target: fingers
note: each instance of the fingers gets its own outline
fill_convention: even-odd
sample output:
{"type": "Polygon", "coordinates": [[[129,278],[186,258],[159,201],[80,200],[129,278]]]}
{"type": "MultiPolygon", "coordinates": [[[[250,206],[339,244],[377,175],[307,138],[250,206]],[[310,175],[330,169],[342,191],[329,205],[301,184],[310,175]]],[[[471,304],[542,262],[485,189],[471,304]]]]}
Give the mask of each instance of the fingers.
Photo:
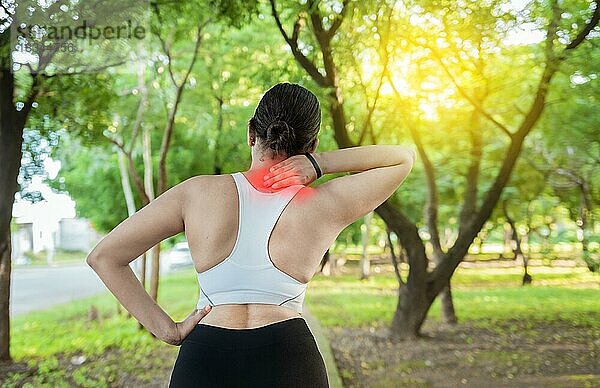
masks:
{"type": "Polygon", "coordinates": [[[209,305],[204,308],[199,310],[195,310],[186,317],[183,322],[176,323],[176,326],[179,332],[180,341],[183,341],[196,326],[199,322],[201,320],[209,313],[212,307],[209,305]]]}
{"type": "Polygon", "coordinates": [[[290,158],[288,158],[272,166],[271,167],[269,171],[274,171],[279,168],[283,167],[289,164],[290,164],[290,158]]]}
{"type": "Polygon", "coordinates": [[[284,167],[295,163],[296,161],[304,159],[304,155],[293,155],[280,162],[276,164],[271,167],[270,171],[274,171],[275,169],[284,167]]]}
{"type": "Polygon", "coordinates": [[[264,175],[263,180],[264,178],[265,184],[268,179],[278,176],[277,175],[291,171],[293,171],[295,167],[294,165],[290,163],[283,166],[276,167],[278,165],[274,165],[268,173],[264,175]]]}
{"type": "Polygon", "coordinates": [[[297,176],[293,176],[288,178],[280,180],[272,185],[272,188],[276,188],[298,184],[302,184],[297,176]]]}
{"type": "Polygon", "coordinates": [[[284,179],[292,177],[296,175],[293,169],[283,172],[279,172],[264,181],[264,186],[269,186],[274,183],[273,187],[276,188],[276,184],[284,179]]]}
{"type": "Polygon", "coordinates": [[[297,184],[305,184],[311,181],[310,173],[307,173],[307,169],[313,170],[314,169],[311,163],[302,155],[294,155],[272,166],[269,171],[263,177],[263,183],[265,187],[279,188],[282,187],[297,184]]]}
{"type": "Polygon", "coordinates": [[[270,168],[268,173],[265,175],[267,178],[273,176],[275,174],[287,171],[294,168],[294,166],[299,166],[298,161],[304,161],[305,157],[301,155],[294,155],[274,165],[270,168]]]}
{"type": "Polygon", "coordinates": [[[196,311],[190,315],[193,317],[193,322],[194,320],[196,324],[197,323],[209,313],[212,308],[212,306],[208,305],[203,308],[204,309],[198,310],[194,310],[196,311]]]}

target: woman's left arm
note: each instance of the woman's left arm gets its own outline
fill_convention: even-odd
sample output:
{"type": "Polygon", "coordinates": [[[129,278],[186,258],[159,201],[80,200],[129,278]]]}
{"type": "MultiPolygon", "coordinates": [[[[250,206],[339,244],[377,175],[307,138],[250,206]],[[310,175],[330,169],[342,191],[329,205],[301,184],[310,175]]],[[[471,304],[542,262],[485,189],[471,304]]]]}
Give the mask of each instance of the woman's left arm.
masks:
{"type": "Polygon", "coordinates": [[[186,183],[185,181],[166,191],[119,224],[94,247],[87,257],[86,262],[98,275],[107,287],[119,301],[141,324],[158,338],[168,343],[177,343],[177,329],[175,323],[167,313],[151,298],[133,272],[128,264],[134,260],[149,249],[163,240],[184,231],[183,210],[186,183]]]}

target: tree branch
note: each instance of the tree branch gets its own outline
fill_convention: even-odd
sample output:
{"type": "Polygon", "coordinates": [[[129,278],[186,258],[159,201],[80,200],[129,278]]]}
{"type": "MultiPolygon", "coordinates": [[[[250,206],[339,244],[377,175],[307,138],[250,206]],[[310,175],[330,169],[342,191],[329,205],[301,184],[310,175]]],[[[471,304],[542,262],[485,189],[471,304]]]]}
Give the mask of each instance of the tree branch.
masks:
{"type": "Polygon", "coordinates": [[[342,9],[340,13],[336,16],[332,24],[328,30],[326,32],[328,36],[330,40],[335,34],[341,25],[344,20],[345,16],[347,12],[348,5],[350,1],[348,0],[344,0],[342,5],[342,9]]]}
{"type": "Polygon", "coordinates": [[[128,161],[128,170],[130,175],[133,179],[137,190],[140,195],[143,202],[145,204],[149,203],[149,199],[144,189],[144,185],[134,168],[135,164],[133,159],[131,153],[126,150],[123,144],[116,139],[105,135],[105,136],[111,143],[115,144],[118,148],[122,150],[123,154],[127,157],[128,161]]]}
{"type": "Polygon", "coordinates": [[[198,25],[197,30],[197,37],[193,52],[193,56],[185,73],[182,82],[178,86],[176,83],[176,91],[175,100],[169,116],[167,124],[164,131],[159,154],[159,163],[158,186],[157,195],[161,195],[167,188],[167,179],[166,164],[169,147],[175,123],[175,119],[181,100],[184,89],[190,74],[197,59],[200,45],[202,41],[202,33],[203,29],[211,20],[210,18],[203,23],[198,25]]]}
{"type": "Polygon", "coordinates": [[[141,125],[143,114],[147,100],[148,93],[147,88],[145,84],[144,76],[145,64],[140,67],[138,74],[138,85],[140,89],[140,101],[136,115],[135,121],[133,125],[130,145],[129,150],[130,154],[132,151],[141,125]]]}
{"type": "MultiPolygon", "coordinates": [[[[431,236],[431,242],[434,249],[435,262],[439,262],[443,254],[441,246],[439,232],[437,224],[438,194],[437,183],[436,185],[434,167],[426,152],[417,129],[407,119],[406,123],[410,133],[416,145],[426,173],[426,179],[428,187],[428,194],[427,203],[424,214],[429,232],[431,236]]],[[[401,102],[401,96],[395,85],[391,75],[387,73],[388,80],[397,99],[401,102]]]]}
{"type": "MultiPolygon", "coordinates": [[[[162,48],[169,61],[167,65],[168,72],[171,80],[177,88],[177,82],[176,82],[172,68],[172,56],[170,50],[170,48],[165,39],[161,36],[160,29],[155,26],[151,26],[151,30],[158,38],[162,48]]],[[[159,25],[163,26],[163,20],[160,14],[157,2],[151,2],[152,6],[159,23],[159,25]]]]}
{"type": "Polygon", "coordinates": [[[486,111],[475,99],[468,94],[465,90],[458,82],[449,69],[443,62],[441,57],[435,48],[426,44],[422,46],[430,49],[436,59],[457,89],[462,96],[470,102],[473,107],[487,119],[496,125],[500,129],[512,140],[513,134],[505,125],[501,123],[497,120],[493,118],[491,114],[486,111]]]}
{"type": "Polygon", "coordinates": [[[386,230],[387,240],[390,248],[392,264],[393,264],[395,274],[398,282],[401,286],[405,285],[404,281],[403,280],[399,269],[399,265],[398,261],[391,238],[391,231],[388,225],[386,223],[386,230]]]}
{"type": "Polygon", "coordinates": [[[270,2],[272,14],[276,22],[278,28],[283,37],[290,48],[294,56],[298,62],[318,85],[322,87],[328,87],[332,86],[326,77],[321,74],[313,62],[308,59],[300,50],[298,46],[298,41],[297,41],[300,29],[303,23],[300,15],[295,23],[292,38],[289,37],[285,31],[276,8],[275,0],[269,0],[270,2]]]}
{"type": "Polygon", "coordinates": [[[566,46],[563,52],[574,49],[580,45],[591,31],[593,30],[600,20],[600,0],[594,1],[595,9],[591,19],[589,23],[583,28],[572,42],[566,46]]]}
{"type": "Polygon", "coordinates": [[[379,44],[379,51],[382,58],[382,70],[378,81],[378,85],[375,92],[375,96],[372,105],[369,104],[368,99],[367,89],[363,81],[359,70],[359,78],[365,93],[365,98],[368,112],[357,144],[362,144],[363,139],[367,129],[370,129],[371,136],[374,141],[373,131],[371,119],[377,104],[385,75],[388,74],[389,56],[387,52],[387,42],[389,35],[392,14],[394,9],[390,7],[390,11],[388,14],[385,33],[380,35],[379,44]]]}
{"type": "Polygon", "coordinates": [[[155,34],[158,37],[159,41],[164,52],[168,59],[168,62],[167,67],[170,78],[173,84],[177,87],[177,82],[176,82],[172,68],[172,57],[169,46],[160,34],[160,32],[157,28],[155,34]]]}

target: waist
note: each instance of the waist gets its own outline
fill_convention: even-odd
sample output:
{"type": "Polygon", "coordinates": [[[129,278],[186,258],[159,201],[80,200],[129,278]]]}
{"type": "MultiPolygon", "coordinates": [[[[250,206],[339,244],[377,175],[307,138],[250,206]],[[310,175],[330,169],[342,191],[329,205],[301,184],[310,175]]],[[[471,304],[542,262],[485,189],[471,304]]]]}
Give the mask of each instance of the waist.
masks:
{"type": "Polygon", "coordinates": [[[199,323],[227,329],[251,329],[266,325],[272,324],[286,319],[302,317],[300,313],[288,307],[268,304],[224,304],[213,306],[211,310],[199,323]]]}
{"type": "Polygon", "coordinates": [[[183,341],[198,344],[205,348],[215,350],[220,350],[245,349],[265,346],[277,343],[279,344],[302,341],[314,341],[314,338],[304,318],[298,316],[293,318],[287,319],[256,327],[244,329],[236,329],[214,326],[206,324],[201,321],[183,341]]]}

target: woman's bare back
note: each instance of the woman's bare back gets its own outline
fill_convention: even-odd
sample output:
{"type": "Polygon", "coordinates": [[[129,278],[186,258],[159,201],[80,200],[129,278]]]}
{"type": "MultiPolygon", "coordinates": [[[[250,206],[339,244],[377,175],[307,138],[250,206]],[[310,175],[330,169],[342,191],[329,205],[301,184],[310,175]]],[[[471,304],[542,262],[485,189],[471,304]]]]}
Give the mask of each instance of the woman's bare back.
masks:
{"type": "MultiPolygon", "coordinates": [[[[185,232],[196,271],[203,272],[217,265],[230,255],[234,247],[237,235],[239,203],[234,178],[229,174],[224,175],[198,176],[191,180],[189,192],[193,193],[184,206],[185,232]]],[[[274,265],[280,270],[302,283],[308,283],[318,268],[323,256],[340,232],[332,228],[319,210],[319,197],[314,195],[316,189],[307,186],[299,191],[285,208],[274,226],[268,245],[269,253],[274,265]]],[[[287,307],[263,304],[232,304],[214,306],[211,312],[200,322],[216,326],[234,328],[251,328],[299,316],[297,312],[287,307]]]]}

